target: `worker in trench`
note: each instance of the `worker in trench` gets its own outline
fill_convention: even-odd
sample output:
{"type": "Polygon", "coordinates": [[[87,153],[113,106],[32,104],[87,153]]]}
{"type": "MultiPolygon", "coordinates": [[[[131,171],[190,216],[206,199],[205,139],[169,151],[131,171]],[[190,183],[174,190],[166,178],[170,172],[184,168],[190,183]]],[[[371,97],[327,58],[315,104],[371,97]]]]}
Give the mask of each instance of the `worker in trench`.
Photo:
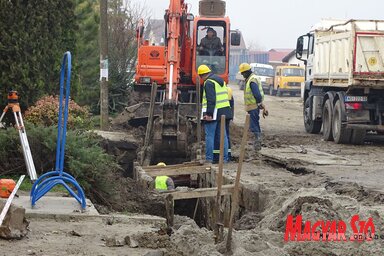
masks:
{"type": "Polygon", "coordinates": [[[239,67],[239,71],[245,79],[244,100],[245,109],[250,115],[250,131],[254,134],[255,138],[253,146],[255,151],[260,151],[262,143],[261,130],[259,121],[260,119],[259,115],[261,110],[264,118],[268,116],[268,112],[263,102],[264,100],[264,94],[263,89],[261,83],[255,74],[252,72],[250,64],[246,63],[242,63],[239,67]]]}
{"type": "MultiPolygon", "coordinates": [[[[218,163],[218,158],[214,160],[214,152],[218,156],[220,147],[220,118],[223,114],[226,120],[232,119],[233,116],[228,98],[228,92],[227,87],[223,79],[213,73],[209,67],[205,65],[200,65],[198,69],[198,74],[203,82],[204,80],[202,103],[202,118],[204,122],[205,131],[206,153],[205,155],[207,163],[218,163]]],[[[229,162],[228,149],[228,139],[226,129],[224,129],[224,162],[229,162]]]]}
{"type": "MultiPolygon", "coordinates": [[[[174,190],[175,188],[174,181],[168,176],[157,176],[155,180],[155,188],[157,191],[161,191],[174,190]]],[[[167,165],[163,162],[159,162],[157,165],[157,166],[164,167],[167,165]]]]}

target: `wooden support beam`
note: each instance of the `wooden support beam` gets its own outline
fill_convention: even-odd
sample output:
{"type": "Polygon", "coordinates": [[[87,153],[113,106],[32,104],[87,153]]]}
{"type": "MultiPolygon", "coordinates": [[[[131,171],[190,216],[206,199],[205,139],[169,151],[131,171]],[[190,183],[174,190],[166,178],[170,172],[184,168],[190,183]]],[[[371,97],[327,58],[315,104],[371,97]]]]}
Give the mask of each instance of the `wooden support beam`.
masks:
{"type": "MultiPolygon", "coordinates": [[[[214,188],[201,188],[190,191],[182,191],[164,192],[167,196],[170,194],[173,196],[173,200],[191,199],[196,198],[215,197],[217,193],[217,187],[212,187],[214,188]]],[[[233,192],[234,186],[235,185],[232,184],[228,185],[223,185],[222,187],[221,194],[222,196],[227,195],[231,195],[233,192]]]]}
{"type": "Polygon", "coordinates": [[[221,198],[222,194],[223,174],[224,156],[225,132],[225,116],[223,115],[221,116],[220,125],[220,144],[219,165],[219,171],[217,174],[217,188],[216,199],[215,204],[216,202],[215,209],[216,227],[214,231],[215,235],[215,243],[220,243],[223,239],[223,227],[222,223],[223,223],[221,216],[220,210],[222,206],[221,198]]]}
{"type": "MultiPolygon", "coordinates": [[[[187,191],[183,192],[183,191],[174,192],[173,195],[174,200],[178,200],[196,198],[214,197],[217,193],[217,187],[212,187],[214,188],[202,188],[196,189],[192,191],[187,191]]],[[[227,195],[231,195],[233,193],[234,185],[230,184],[232,185],[226,185],[222,186],[221,196],[227,195]]]]}
{"type": "Polygon", "coordinates": [[[208,165],[202,165],[200,166],[183,166],[177,167],[171,166],[168,168],[165,167],[161,168],[151,169],[143,168],[143,170],[147,175],[152,177],[161,176],[174,176],[198,174],[210,173],[212,168],[208,165]]]}
{"type": "Polygon", "coordinates": [[[167,222],[167,226],[168,228],[172,228],[174,224],[174,201],[173,196],[172,194],[168,194],[165,198],[166,217],[167,222]]]}
{"type": "Polygon", "coordinates": [[[229,224],[227,237],[226,248],[227,252],[231,252],[232,250],[232,236],[234,220],[235,213],[236,213],[238,209],[240,190],[240,181],[242,170],[245,154],[245,148],[247,143],[248,137],[248,133],[250,122],[250,115],[248,114],[247,113],[246,117],[243,134],[240,150],[240,154],[238,166],[236,176],[233,192],[232,199],[232,204],[230,214],[230,220],[229,224]]]}
{"type": "Polygon", "coordinates": [[[170,169],[184,167],[200,166],[204,165],[204,163],[198,162],[184,162],[186,163],[172,165],[164,166],[159,166],[155,165],[147,166],[143,167],[144,170],[161,169],[170,169]]]}

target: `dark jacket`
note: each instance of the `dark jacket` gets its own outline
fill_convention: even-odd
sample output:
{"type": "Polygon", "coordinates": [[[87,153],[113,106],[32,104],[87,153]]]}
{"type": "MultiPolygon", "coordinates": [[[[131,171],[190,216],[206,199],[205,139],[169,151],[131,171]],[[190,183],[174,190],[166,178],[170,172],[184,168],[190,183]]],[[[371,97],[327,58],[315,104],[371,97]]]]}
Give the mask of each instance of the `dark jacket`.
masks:
{"type": "MultiPolygon", "coordinates": [[[[217,82],[222,86],[224,86],[224,80],[220,77],[214,74],[210,74],[207,79],[204,84],[204,89],[206,94],[207,102],[207,110],[205,113],[206,115],[214,117],[213,116],[214,111],[216,104],[216,95],[215,86],[212,82],[208,80],[209,79],[213,80],[217,82]]],[[[231,107],[227,107],[219,109],[218,108],[217,116],[217,120],[219,120],[221,116],[221,115],[225,115],[227,120],[228,119],[232,119],[233,117],[231,107]]]]}
{"type": "Polygon", "coordinates": [[[208,38],[208,36],[205,36],[205,37],[201,39],[200,46],[204,48],[204,49],[211,50],[220,50],[223,46],[219,37],[215,36],[211,37],[213,38],[208,38]]]}

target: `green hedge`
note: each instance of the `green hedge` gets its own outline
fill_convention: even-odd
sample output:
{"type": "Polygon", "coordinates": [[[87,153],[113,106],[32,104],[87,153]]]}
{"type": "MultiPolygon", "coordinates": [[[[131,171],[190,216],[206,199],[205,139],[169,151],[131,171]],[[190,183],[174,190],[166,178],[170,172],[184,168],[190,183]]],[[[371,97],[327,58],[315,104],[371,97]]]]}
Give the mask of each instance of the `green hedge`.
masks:
{"type": "MultiPolygon", "coordinates": [[[[113,182],[110,180],[117,176],[115,172],[119,172],[120,168],[113,157],[107,154],[100,146],[101,138],[93,133],[76,130],[69,130],[67,133],[67,140],[65,156],[65,171],[73,175],[83,188],[88,197],[102,203],[103,198],[108,198],[113,182]]],[[[39,174],[52,170],[54,166],[56,149],[57,127],[48,127],[31,125],[27,125],[26,129],[37,173],[39,174]]],[[[17,130],[10,128],[6,130],[0,130],[0,176],[6,176],[26,174],[26,169],[17,130]]]]}

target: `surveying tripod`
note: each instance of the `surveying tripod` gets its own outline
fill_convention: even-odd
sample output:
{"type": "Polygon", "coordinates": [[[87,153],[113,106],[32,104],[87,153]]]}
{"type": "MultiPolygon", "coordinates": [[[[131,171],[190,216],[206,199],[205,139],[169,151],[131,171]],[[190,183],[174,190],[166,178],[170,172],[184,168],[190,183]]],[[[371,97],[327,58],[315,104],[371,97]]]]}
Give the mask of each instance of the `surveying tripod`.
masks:
{"type": "Polygon", "coordinates": [[[37,180],[37,176],[33,160],[26,133],[19,103],[18,98],[19,98],[18,91],[10,90],[8,94],[8,105],[4,109],[2,114],[0,118],[0,123],[9,109],[11,109],[14,115],[15,120],[16,124],[16,129],[18,130],[21,143],[24,157],[26,164],[27,170],[31,180],[33,182],[37,180]]]}

